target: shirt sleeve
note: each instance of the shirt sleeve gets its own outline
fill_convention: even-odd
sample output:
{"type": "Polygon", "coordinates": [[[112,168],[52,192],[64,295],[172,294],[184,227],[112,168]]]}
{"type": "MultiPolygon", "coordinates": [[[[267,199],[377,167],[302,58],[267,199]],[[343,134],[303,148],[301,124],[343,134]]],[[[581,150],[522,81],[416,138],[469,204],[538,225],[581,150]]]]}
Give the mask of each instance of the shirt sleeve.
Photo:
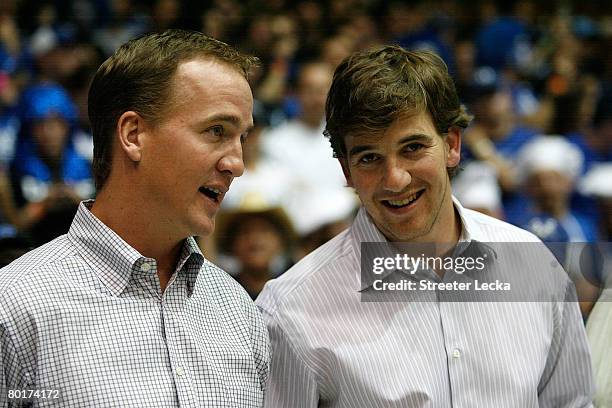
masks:
{"type": "MultiPolygon", "coordinates": [[[[0,408],[8,407],[8,399],[7,397],[8,389],[6,381],[6,377],[4,373],[4,353],[2,348],[0,348],[0,363],[1,361],[0,368],[0,408]]],[[[2,330],[0,327],[0,331],[2,330]]]]}
{"type": "Polygon", "coordinates": [[[0,408],[9,407],[8,394],[8,390],[18,390],[31,388],[32,384],[27,381],[28,376],[25,371],[18,356],[17,350],[7,328],[7,321],[3,312],[0,307],[0,408]]]}
{"type": "Polygon", "coordinates": [[[254,357],[260,380],[261,389],[265,392],[266,387],[269,375],[270,363],[270,349],[269,338],[265,324],[258,309],[254,305],[250,312],[251,330],[251,339],[253,346],[254,357]]]}
{"type": "Polygon", "coordinates": [[[555,331],[547,361],[539,386],[539,406],[545,408],[574,408],[593,407],[592,403],[594,390],[591,361],[586,335],[573,284],[571,282],[567,284],[564,302],[553,303],[555,319],[555,331]]]}
{"type": "Polygon", "coordinates": [[[303,361],[297,353],[283,329],[272,316],[262,311],[268,328],[271,346],[271,361],[270,374],[264,404],[265,408],[282,408],[286,407],[299,408],[308,408],[317,407],[319,400],[317,383],[312,371],[303,361]]]}

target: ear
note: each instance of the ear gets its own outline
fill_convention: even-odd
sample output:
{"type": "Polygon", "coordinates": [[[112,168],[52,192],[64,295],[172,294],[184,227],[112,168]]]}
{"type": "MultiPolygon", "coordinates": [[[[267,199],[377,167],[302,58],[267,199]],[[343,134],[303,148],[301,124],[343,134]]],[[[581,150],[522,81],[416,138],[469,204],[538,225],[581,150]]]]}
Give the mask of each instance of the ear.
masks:
{"type": "Polygon", "coordinates": [[[461,147],[461,130],[457,127],[451,127],[448,132],[445,138],[446,148],[446,167],[456,167],[459,163],[460,159],[461,147]]]}
{"type": "Polygon", "coordinates": [[[346,180],[349,187],[354,187],[350,173],[350,171],[348,165],[348,160],[345,158],[338,158],[338,162],[339,161],[346,180]]]}
{"type": "Polygon", "coordinates": [[[133,111],[125,111],[119,118],[117,124],[117,130],[119,142],[119,146],[129,159],[136,163],[140,161],[142,157],[142,150],[144,138],[143,136],[146,126],[143,118],[137,113],[133,111]]]}

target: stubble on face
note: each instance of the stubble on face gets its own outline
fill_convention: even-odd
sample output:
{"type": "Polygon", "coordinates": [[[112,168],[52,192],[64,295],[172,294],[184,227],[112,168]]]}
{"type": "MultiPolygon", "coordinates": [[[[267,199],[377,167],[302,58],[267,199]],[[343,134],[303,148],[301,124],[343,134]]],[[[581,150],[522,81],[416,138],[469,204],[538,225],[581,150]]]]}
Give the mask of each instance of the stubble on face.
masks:
{"type": "Polygon", "coordinates": [[[348,136],[345,141],[347,145],[347,159],[341,160],[350,185],[355,188],[369,216],[377,227],[390,241],[407,242],[448,242],[454,238],[454,224],[456,219],[450,191],[450,181],[446,167],[458,164],[458,154],[448,154],[451,150],[459,148],[457,132],[450,134],[450,142],[437,132],[428,113],[400,117],[387,129],[377,135],[348,136]]]}

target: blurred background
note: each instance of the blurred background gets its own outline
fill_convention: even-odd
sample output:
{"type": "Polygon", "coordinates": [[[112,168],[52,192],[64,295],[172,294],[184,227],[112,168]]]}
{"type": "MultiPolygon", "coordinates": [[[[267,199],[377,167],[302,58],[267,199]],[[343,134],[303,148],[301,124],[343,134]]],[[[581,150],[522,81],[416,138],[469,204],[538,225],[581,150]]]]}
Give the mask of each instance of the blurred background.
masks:
{"type": "Polygon", "coordinates": [[[99,65],[122,43],[143,33],[171,28],[197,29],[260,58],[263,64],[250,77],[255,98],[254,117],[256,126],[245,146],[246,175],[235,180],[219,214],[215,236],[200,241],[207,255],[225,268],[255,297],[267,279],[276,275],[346,227],[358,206],[356,196],[347,186],[327,140],[322,136],[325,97],[336,65],[353,51],[383,43],[396,43],[410,49],[431,49],[445,59],[462,99],[476,119],[464,134],[462,170],[453,181],[455,194],[464,205],[531,230],[547,242],[609,242],[612,231],[612,13],[607,2],[565,1],[414,1],[340,0],[268,1],[86,0],[61,1],[1,0],[0,9],[0,264],[67,231],[79,200],[96,196],[91,173],[92,144],[87,115],[88,82],[99,65]]]}

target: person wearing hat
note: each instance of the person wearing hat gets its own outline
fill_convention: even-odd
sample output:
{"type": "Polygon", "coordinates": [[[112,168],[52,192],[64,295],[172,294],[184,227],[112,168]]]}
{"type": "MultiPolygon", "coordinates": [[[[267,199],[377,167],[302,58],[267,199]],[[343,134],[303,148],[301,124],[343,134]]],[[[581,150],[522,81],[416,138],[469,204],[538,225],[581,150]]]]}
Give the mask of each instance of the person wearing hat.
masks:
{"type": "Polygon", "coordinates": [[[77,117],[76,108],[66,91],[58,85],[50,83],[41,83],[25,90],[20,103],[20,111],[22,122],[22,129],[18,139],[15,155],[10,167],[10,176],[13,188],[13,194],[17,207],[21,208],[23,216],[19,223],[19,228],[26,229],[44,217],[47,210],[59,201],[72,201],[75,211],[79,201],[93,196],[95,191],[91,165],[86,152],[79,151],[72,138],[77,117]]]}
{"type": "Polygon", "coordinates": [[[295,233],[287,214],[280,205],[268,205],[263,197],[255,192],[251,192],[245,196],[239,207],[224,211],[219,214],[216,233],[217,247],[222,254],[230,256],[235,262],[235,267],[226,268],[246,290],[253,300],[257,297],[268,280],[278,276],[293,265],[292,251],[295,240],[295,233]]]}
{"type": "Polygon", "coordinates": [[[595,229],[590,220],[573,211],[570,205],[572,193],[583,166],[583,156],[580,150],[574,145],[561,136],[551,135],[541,135],[524,146],[518,155],[517,164],[519,184],[523,186],[530,200],[529,212],[525,213],[522,226],[539,236],[544,242],[592,242],[596,239],[595,229]]]}
{"type": "Polygon", "coordinates": [[[608,407],[612,405],[612,360],[610,350],[610,339],[612,335],[612,199],[612,162],[595,164],[581,181],[579,187],[580,192],[586,196],[594,198],[597,202],[601,211],[601,222],[600,241],[597,246],[602,257],[602,272],[599,277],[601,292],[588,318],[586,327],[591,349],[596,389],[594,401],[596,407],[608,407]]]}
{"type": "Polygon", "coordinates": [[[586,244],[596,241],[596,229],[590,218],[579,213],[571,208],[571,197],[576,188],[583,164],[583,156],[580,149],[563,137],[555,135],[540,135],[522,149],[519,154],[517,161],[519,172],[518,181],[524,188],[530,200],[528,208],[524,215],[523,228],[534,233],[547,244],[574,281],[580,302],[581,311],[585,319],[589,314],[593,305],[592,299],[597,296],[598,289],[591,284],[579,262],[582,253],[591,248],[586,244]]]}

